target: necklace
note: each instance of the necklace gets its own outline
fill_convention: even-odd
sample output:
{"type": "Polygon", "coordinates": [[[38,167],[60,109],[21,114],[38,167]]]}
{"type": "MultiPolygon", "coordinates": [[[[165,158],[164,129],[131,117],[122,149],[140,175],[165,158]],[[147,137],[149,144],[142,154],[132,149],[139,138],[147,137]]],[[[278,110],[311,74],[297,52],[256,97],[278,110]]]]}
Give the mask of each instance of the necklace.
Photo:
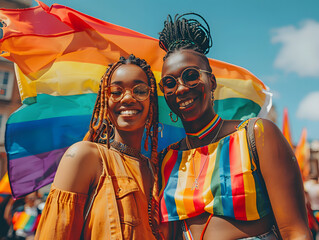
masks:
{"type": "MultiPolygon", "coordinates": [[[[209,155],[208,150],[207,151],[206,157],[204,163],[201,168],[196,178],[196,173],[194,157],[196,150],[195,148],[192,157],[193,167],[194,175],[195,179],[192,187],[191,190],[198,190],[199,188],[199,184],[198,180],[205,166],[209,155]]],[[[215,135],[209,144],[213,143],[217,138],[224,122],[224,120],[221,120],[221,124],[220,122],[219,127],[215,135]]],[[[190,149],[192,148],[188,138],[188,136],[186,136],[186,144],[188,149],[190,149]]]]}
{"type": "Polygon", "coordinates": [[[187,136],[196,137],[198,137],[200,139],[204,138],[206,136],[211,132],[218,126],[221,121],[221,119],[217,113],[214,118],[202,129],[199,131],[195,133],[186,133],[187,136]]]}
{"type": "Polygon", "coordinates": [[[139,150],[129,146],[123,143],[113,140],[110,144],[110,146],[120,152],[135,158],[145,161],[147,159],[139,150]]]}

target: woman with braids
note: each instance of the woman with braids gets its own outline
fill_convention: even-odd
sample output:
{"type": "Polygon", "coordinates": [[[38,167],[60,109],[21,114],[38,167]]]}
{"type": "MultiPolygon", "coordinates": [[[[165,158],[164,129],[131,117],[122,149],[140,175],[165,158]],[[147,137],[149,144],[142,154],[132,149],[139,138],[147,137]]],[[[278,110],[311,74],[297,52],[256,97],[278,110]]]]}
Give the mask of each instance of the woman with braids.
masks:
{"type": "Polygon", "coordinates": [[[239,239],[304,239],[312,239],[308,228],[302,181],[297,162],[292,150],[278,128],[271,121],[263,119],[253,119],[243,122],[235,120],[223,120],[213,109],[216,81],[206,55],[212,45],[209,27],[204,19],[198,14],[189,13],[174,17],[174,21],[169,15],[159,38],[160,47],[166,51],[162,71],[162,78],[159,85],[171,110],[180,118],[186,132],[186,137],[178,142],[169,146],[160,153],[159,158],[161,165],[160,217],[162,222],[169,222],[172,230],[169,234],[171,239],[216,239],[220,240],[239,239]]]}
{"type": "Polygon", "coordinates": [[[157,173],[157,144],[158,114],[156,82],[149,65],[143,60],[132,55],[127,58],[121,57],[117,63],[111,64],[102,78],[88,133],[85,141],[76,143],[67,150],[62,158],[44,208],[37,232],[36,239],[146,239],[154,239],[159,238],[157,229],[158,225],[157,173]],[[146,139],[144,145],[147,151],[148,139],[151,138],[151,160],[140,153],[144,129],[146,129],[146,139]]]}

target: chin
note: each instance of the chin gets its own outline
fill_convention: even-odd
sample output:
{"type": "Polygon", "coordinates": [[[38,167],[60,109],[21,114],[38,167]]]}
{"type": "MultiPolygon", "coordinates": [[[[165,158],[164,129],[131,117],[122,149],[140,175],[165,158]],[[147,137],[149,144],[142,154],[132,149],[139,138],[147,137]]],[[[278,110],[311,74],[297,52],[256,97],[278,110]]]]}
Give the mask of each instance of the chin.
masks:
{"type": "Polygon", "coordinates": [[[119,124],[118,122],[117,128],[122,131],[133,131],[131,132],[139,130],[142,128],[144,129],[144,123],[143,125],[141,124],[138,125],[137,123],[131,122],[133,123],[129,122],[131,123],[124,122],[120,122],[119,124]]]}

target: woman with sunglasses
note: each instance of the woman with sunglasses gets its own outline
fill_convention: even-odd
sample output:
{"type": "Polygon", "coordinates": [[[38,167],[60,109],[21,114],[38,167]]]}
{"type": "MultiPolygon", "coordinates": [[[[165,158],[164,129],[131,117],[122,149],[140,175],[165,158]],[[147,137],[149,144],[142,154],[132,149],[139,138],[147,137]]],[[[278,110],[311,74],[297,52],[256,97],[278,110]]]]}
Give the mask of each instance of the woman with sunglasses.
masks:
{"type": "Polygon", "coordinates": [[[166,235],[173,239],[258,239],[312,239],[308,228],[302,181],[297,162],[292,150],[278,128],[269,120],[261,119],[251,123],[232,120],[223,120],[214,110],[214,91],[216,87],[216,81],[206,56],[212,44],[209,27],[206,22],[200,15],[188,13],[180,16],[176,15],[174,20],[169,16],[159,37],[160,47],[166,51],[162,71],[162,78],[159,85],[171,110],[180,118],[186,132],[186,137],[178,142],[169,146],[161,152],[159,158],[161,166],[160,217],[163,224],[169,223],[170,231],[166,235]],[[258,159],[252,157],[253,153],[249,148],[249,143],[247,133],[247,124],[252,127],[256,148],[258,159]],[[197,19],[202,20],[206,26],[202,25],[197,19]]]}
{"type": "Polygon", "coordinates": [[[158,114],[156,82],[149,65],[143,60],[132,55],[127,58],[121,57],[117,63],[111,64],[102,78],[86,140],[73,145],[67,150],[62,158],[44,208],[37,232],[36,239],[144,239],[158,239],[158,223],[157,175],[157,138],[158,114]],[[141,154],[142,138],[146,129],[146,137],[144,148],[148,147],[148,139],[151,138],[151,160],[141,154]]]}

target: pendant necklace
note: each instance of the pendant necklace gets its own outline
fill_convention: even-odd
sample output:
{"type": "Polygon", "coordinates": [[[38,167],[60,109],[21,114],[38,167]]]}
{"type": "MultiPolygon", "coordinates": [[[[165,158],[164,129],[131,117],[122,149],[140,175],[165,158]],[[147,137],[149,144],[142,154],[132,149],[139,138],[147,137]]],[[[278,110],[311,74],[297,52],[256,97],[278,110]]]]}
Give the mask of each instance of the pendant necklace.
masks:
{"type": "MultiPolygon", "coordinates": [[[[209,154],[207,148],[207,152],[205,160],[199,172],[197,178],[196,175],[195,164],[194,157],[196,150],[195,148],[192,157],[193,167],[194,175],[195,179],[192,187],[191,190],[198,190],[199,188],[199,184],[198,180],[202,172],[204,167],[206,164],[209,154]]],[[[218,130],[217,131],[215,135],[212,140],[211,140],[209,144],[213,143],[217,138],[224,122],[224,121],[225,120],[221,119],[218,130]]],[[[186,144],[189,151],[192,148],[188,138],[188,136],[186,136],[185,141],[186,139],[186,144]]]]}

